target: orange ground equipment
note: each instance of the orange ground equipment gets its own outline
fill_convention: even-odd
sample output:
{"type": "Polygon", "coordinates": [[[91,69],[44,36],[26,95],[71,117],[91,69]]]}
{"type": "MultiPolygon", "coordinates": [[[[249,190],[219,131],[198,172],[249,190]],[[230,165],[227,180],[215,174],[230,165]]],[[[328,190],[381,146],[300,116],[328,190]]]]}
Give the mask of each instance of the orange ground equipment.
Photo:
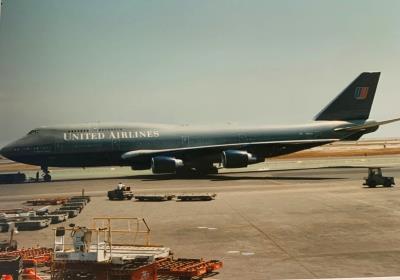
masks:
{"type": "Polygon", "coordinates": [[[94,218],[92,228],[72,225],[68,228],[60,227],[54,229],[54,251],[51,266],[51,280],[75,279],[119,280],[139,280],[176,279],[183,280],[213,275],[217,269],[222,268],[222,262],[213,260],[207,261],[200,259],[173,259],[169,248],[150,244],[150,229],[145,219],[124,217],[116,218],[104,217],[106,218],[94,218]]]}
{"type": "Polygon", "coordinates": [[[8,252],[0,253],[0,257],[7,257],[18,256],[22,258],[24,267],[41,266],[43,266],[49,263],[51,259],[51,255],[53,251],[52,249],[48,248],[32,248],[30,249],[24,249],[8,252]]]}
{"type": "Polygon", "coordinates": [[[215,272],[215,270],[222,268],[223,264],[221,261],[215,260],[205,261],[202,259],[182,259],[165,258],[157,260],[157,273],[160,275],[170,276],[177,277],[180,279],[190,279],[194,277],[202,277],[215,272]]]}
{"type": "Polygon", "coordinates": [[[83,227],[72,225],[69,228],[61,227],[56,228],[54,232],[54,252],[51,267],[51,276],[53,280],[76,279],[119,280],[133,280],[140,279],[157,280],[157,266],[155,262],[156,258],[164,258],[170,256],[170,249],[165,247],[150,244],[150,230],[145,220],[141,218],[115,218],[105,217],[103,218],[94,218],[92,227],[83,227]]]}
{"type": "Polygon", "coordinates": [[[31,268],[25,268],[22,275],[23,279],[30,280],[43,280],[43,278],[38,275],[36,270],[31,268]]]}

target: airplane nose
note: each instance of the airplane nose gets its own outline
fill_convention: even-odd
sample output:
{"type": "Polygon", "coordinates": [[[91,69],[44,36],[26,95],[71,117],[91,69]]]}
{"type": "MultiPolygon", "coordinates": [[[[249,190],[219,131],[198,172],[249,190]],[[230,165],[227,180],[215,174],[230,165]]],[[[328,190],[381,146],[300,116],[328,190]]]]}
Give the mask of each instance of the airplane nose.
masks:
{"type": "Polygon", "coordinates": [[[0,155],[6,157],[6,156],[5,153],[6,155],[6,150],[4,146],[3,148],[0,149],[0,155]]]}
{"type": "Polygon", "coordinates": [[[11,149],[9,145],[6,146],[0,149],[0,155],[4,157],[8,158],[10,157],[11,149]]]}

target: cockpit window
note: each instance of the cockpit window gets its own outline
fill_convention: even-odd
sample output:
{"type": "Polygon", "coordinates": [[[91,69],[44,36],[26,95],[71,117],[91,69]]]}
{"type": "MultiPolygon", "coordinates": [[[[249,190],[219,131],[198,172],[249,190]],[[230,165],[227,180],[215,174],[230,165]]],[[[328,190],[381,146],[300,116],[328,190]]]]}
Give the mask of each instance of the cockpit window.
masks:
{"type": "Polygon", "coordinates": [[[34,130],[32,130],[27,134],[30,135],[36,134],[40,131],[36,129],[34,130]]]}

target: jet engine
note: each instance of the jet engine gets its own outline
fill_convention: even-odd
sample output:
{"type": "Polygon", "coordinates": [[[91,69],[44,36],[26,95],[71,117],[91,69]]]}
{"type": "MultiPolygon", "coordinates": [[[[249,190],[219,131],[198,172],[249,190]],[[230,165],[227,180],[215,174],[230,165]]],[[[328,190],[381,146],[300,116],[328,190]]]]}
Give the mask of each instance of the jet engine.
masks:
{"type": "Polygon", "coordinates": [[[153,158],[152,157],[151,169],[154,174],[167,173],[175,173],[178,167],[182,167],[183,165],[183,161],[179,159],[174,158],[165,156],[158,156],[153,158]]]}
{"type": "Polygon", "coordinates": [[[250,164],[258,162],[257,158],[250,153],[246,152],[247,151],[233,150],[222,151],[222,164],[224,168],[239,168],[246,167],[250,164]]]}

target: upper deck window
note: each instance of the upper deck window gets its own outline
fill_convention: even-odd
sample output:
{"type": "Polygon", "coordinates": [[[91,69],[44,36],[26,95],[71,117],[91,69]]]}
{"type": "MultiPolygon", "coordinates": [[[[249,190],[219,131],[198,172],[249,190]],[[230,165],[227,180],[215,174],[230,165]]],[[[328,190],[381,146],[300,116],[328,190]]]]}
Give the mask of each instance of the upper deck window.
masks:
{"type": "Polygon", "coordinates": [[[67,133],[86,133],[84,132],[89,133],[90,131],[90,129],[84,129],[80,130],[67,130],[67,133]]]}

